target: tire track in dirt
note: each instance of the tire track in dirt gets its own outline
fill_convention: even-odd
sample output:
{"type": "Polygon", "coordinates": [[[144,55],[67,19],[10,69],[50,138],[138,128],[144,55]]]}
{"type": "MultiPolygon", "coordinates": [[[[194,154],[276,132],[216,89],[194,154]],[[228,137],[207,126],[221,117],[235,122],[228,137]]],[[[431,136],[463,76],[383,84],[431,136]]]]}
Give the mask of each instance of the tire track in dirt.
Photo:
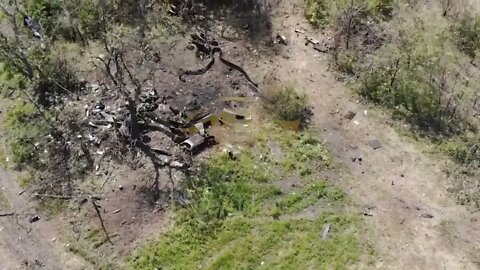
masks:
{"type": "MultiPolygon", "coordinates": [[[[400,136],[386,123],[388,119],[381,115],[374,115],[368,112],[368,107],[356,102],[352,97],[352,93],[328,71],[328,56],[315,50],[310,46],[305,46],[305,37],[310,35],[320,40],[321,34],[311,29],[303,15],[303,1],[284,0],[275,6],[272,15],[274,32],[287,36],[288,44],[280,55],[259,65],[260,72],[267,75],[270,84],[272,73],[275,81],[292,80],[304,88],[314,108],[314,124],[323,131],[320,135],[329,145],[334,154],[345,164],[347,169],[339,174],[340,185],[362,204],[374,207],[371,217],[365,217],[371,227],[374,243],[378,253],[374,268],[381,269],[479,269],[480,239],[480,217],[478,213],[469,213],[465,207],[457,205],[452,194],[447,193],[447,180],[442,171],[445,162],[433,160],[421,152],[413,145],[400,136]],[[367,144],[368,140],[378,138],[384,147],[374,150],[367,144]],[[344,114],[349,110],[358,112],[353,122],[344,119],[344,114]],[[295,28],[303,28],[307,31],[304,35],[295,33],[295,28]],[[362,157],[362,165],[350,160],[354,157],[362,157]],[[446,224],[453,224],[448,229],[446,224]]],[[[362,268],[370,269],[371,265],[362,268]]]]}

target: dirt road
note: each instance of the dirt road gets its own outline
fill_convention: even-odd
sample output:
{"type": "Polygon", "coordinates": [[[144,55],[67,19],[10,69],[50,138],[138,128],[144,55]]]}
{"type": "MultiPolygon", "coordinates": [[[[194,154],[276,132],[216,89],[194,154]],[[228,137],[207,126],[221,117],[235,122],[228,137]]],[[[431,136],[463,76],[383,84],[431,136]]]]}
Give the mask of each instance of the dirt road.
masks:
{"type": "Polygon", "coordinates": [[[274,34],[279,33],[287,37],[288,43],[278,57],[271,61],[263,62],[259,68],[265,74],[273,74],[278,81],[290,80],[299,84],[307,93],[314,108],[314,125],[324,132],[318,135],[326,140],[332,150],[347,167],[343,173],[339,173],[340,184],[355,198],[363,204],[369,206],[372,215],[367,220],[373,231],[373,242],[376,247],[379,259],[375,263],[376,269],[480,269],[480,214],[468,212],[465,207],[456,204],[452,194],[447,193],[447,180],[442,171],[443,163],[426,156],[404,138],[400,137],[387,123],[388,117],[380,115],[372,115],[368,107],[357,102],[350,90],[335,79],[332,73],[328,71],[328,55],[315,50],[310,46],[305,46],[305,37],[312,36],[320,40],[324,38],[318,30],[311,29],[303,15],[303,1],[282,0],[275,8],[272,16],[273,20],[274,34]],[[366,142],[377,138],[384,146],[374,151],[366,142]],[[352,121],[345,120],[344,115],[350,110],[358,114],[352,121]],[[294,29],[306,29],[306,34],[295,33],[294,29]],[[352,162],[354,157],[362,157],[362,163],[352,162]]]}
{"type": "Polygon", "coordinates": [[[66,250],[64,243],[60,243],[58,232],[56,225],[53,221],[46,220],[42,217],[36,223],[29,223],[27,219],[36,213],[35,208],[29,202],[27,192],[21,195],[18,194],[23,190],[19,186],[15,175],[0,168],[0,186],[6,199],[0,207],[0,214],[9,213],[15,213],[15,216],[10,216],[0,217],[0,270],[31,269],[46,269],[50,270],[75,269],[91,269],[86,262],[66,250]]]}

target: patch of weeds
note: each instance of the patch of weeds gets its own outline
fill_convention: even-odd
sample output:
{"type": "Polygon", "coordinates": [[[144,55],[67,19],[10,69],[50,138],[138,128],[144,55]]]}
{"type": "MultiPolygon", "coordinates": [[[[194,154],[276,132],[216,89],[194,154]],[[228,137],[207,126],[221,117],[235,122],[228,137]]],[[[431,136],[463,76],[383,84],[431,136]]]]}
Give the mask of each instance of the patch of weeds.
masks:
{"type": "Polygon", "coordinates": [[[360,220],[357,216],[341,215],[329,213],[320,216],[314,220],[299,219],[282,221],[264,220],[255,220],[238,217],[228,219],[216,233],[201,240],[185,226],[179,226],[170,233],[162,236],[158,241],[151,243],[135,255],[130,262],[131,269],[152,269],[160,267],[164,269],[216,269],[289,269],[296,268],[300,269],[321,268],[347,269],[359,260],[361,255],[360,245],[355,235],[355,227],[360,225],[360,220]],[[328,238],[324,240],[319,236],[325,223],[330,223],[332,230],[328,238]]]}
{"type": "Polygon", "coordinates": [[[6,96],[10,95],[12,91],[16,89],[25,87],[25,84],[24,79],[22,75],[13,71],[14,69],[6,63],[4,62],[0,62],[0,92],[1,94],[6,96]]]}
{"type": "Polygon", "coordinates": [[[323,27],[327,26],[330,22],[331,18],[329,17],[331,16],[330,12],[331,8],[330,3],[332,1],[314,0],[305,0],[305,15],[307,19],[313,26],[318,27],[323,27]]]}
{"type": "Polygon", "coordinates": [[[342,49],[334,55],[334,62],[336,70],[337,70],[342,73],[348,75],[355,75],[360,68],[360,66],[358,56],[358,52],[352,49],[348,50],[346,49],[342,49]]]}
{"type": "Polygon", "coordinates": [[[39,156],[39,152],[36,145],[36,141],[42,136],[45,135],[48,129],[48,125],[43,118],[38,113],[33,104],[21,101],[17,101],[13,105],[7,112],[4,122],[5,124],[7,139],[10,142],[12,155],[12,161],[18,166],[27,165],[34,165],[38,162],[39,156]]]}
{"type": "Polygon", "coordinates": [[[10,204],[8,198],[7,198],[5,193],[3,189],[4,188],[0,188],[0,208],[9,208],[10,206],[10,204]]]}
{"type": "Polygon", "coordinates": [[[7,155],[5,150],[0,148],[0,166],[5,169],[7,169],[9,166],[7,158],[7,155]]]}
{"type": "MultiPolygon", "coordinates": [[[[328,202],[337,202],[344,199],[344,193],[322,181],[311,185],[299,192],[299,196],[280,199],[282,195],[279,189],[270,184],[271,177],[268,173],[268,164],[247,151],[233,157],[224,153],[214,155],[205,161],[197,177],[186,182],[191,192],[191,203],[189,207],[179,211],[177,223],[169,231],[139,250],[130,258],[129,265],[131,269],[231,269],[288,269],[295,267],[300,269],[319,268],[347,269],[368,253],[361,251],[356,231],[361,227],[360,217],[356,215],[325,213],[314,219],[295,219],[273,220],[266,211],[277,201],[285,213],[298,211],[321,200],[328,202]],[[333,227],[327,239],[322,239],[319,235],[327,222],[333,227]]],[[[315,145],[319,142],[310,137],[292,132],[291,136],[299,140],[300,144],[315,145]]],[[[300,150],[305,155],[302,160],[307,160],[314,155],[313,151],[300,150]]],[[[284,139],[283,143],[291,142],[292,137],[284,139]]],[[[288,151],[294,151],[295,147],[290,147],[288,151]]]]}
{"type": "Polygon", "coordinates": [[[448,240],[452,240],[457,234],[456,225],[454,221],[452,220],[442,220],[439,224],[439,229],[442,235],[448,239],[448,240]]]}
{"type": "Polygon", "coordinates": [[[279,164],[288,171],[293,172],[297,172],[303,176],[312,174],[312,172],[320,167],[326,168],[330,166],[331,158],[324,144],[310,132],[301,132],[301,133],[289,131],[284,131],[280,136],[274,137],[279,143],[283,149],[285,158],[279,164]]]}
{"type": "MultiPolygon", "coordinates": [[[[364,19],[371,18],[390,18],[394,8],[395,0],[305,0],[305,16],[312,26],[322,28],[334,24],[339,24],[341,17],[348,9],[356,10],[356,13],[364,19]]],[[[338,27],[340,25],[333,25],[338,27]]]]}
{"type": "Polygon", "coordinates": [[[367,7],[367,11],[371,14],[378,14],[386,17],[390,17],[392,14],[394,8],[395,2],[395,0],[367,0],[366,7],[367,7]]]}
{"type": "Polygon", "coordinates": [[[463,137],[455,137],[450,139],[442,141],[440,145],[439,149],[450,156],[458,163],[473,169],[477,169],[480,168],[480,144],[477,139],[470,139],[463,137]]]}
{"type": "Polygon", "coordinates": [[[182,22],[181,18],[177,17],[169,16],[164,16],[162,20],[157,24],[151,28],[151,29],[147,34],[148,39],[155,43],[165,43],[168,39],[174,35],[185,34],[187,31],[186,25],[182,22]]]}
{"type": "Polygon", "coordinates": [[[188,182],[189,188],[193,191],[191,195],[195,203],[195,212],[187,213],[197,216],[201,221],[198,225],[205,225],[211,228],[220,225],[225,218],[231,215],[236,214],[251,216],[255,215],[260,209],[263,202],[267,199],[280,193],[278,189],[265,183],[270,179],[270,175],[266,169],[251,153],[243,152],[232,159],[227,153],[217,154],[210,158],[203,166],[198,176],[193,180],[188,182]]]}
{"type": "Polygon", "coordinates": [[[315,204],[320,201],[333,202],[340,202],[345,198],[346,194],[341,190],[329,184],[325,181],[318,181],[299,191],[291,193],[277,201],[276,204],[277,209],[274,211],[278,214],[296,213],[310,206],[315,204]]]}
{"type": "Polygon", "coordinates": [[[31,187],[33,182],[33,178],[29,173],[28,175],[24,175],[19,177],[18,180],[20,187],[24,189],[27,189],[31,187]]]}
{"type": "Polygon", "coordinates": [[[41,212],[42,211],[46,216],[50,217],[54,217],[60,214],[65,209],[67,205],[65,200],[54,198],[43,198],[38,201],[38,206],[41,212]]]}
{"type": "Polygon", "coordinates": [[[456,36],[457,44],[458,48],[463,52],[469,56],[473,58],[478,55],[480,48],[480,16],[473,17],[467,16],[461,20],[459,24],[454,27],[454,32],[456,36]]]}
{"type": "Polygon", "coordinates": [[[98,229],[93,229],[85,236],[85,240],[86,240],[91,244],[93,249],[96,249],[103,245],[107,240],[102,230],[98,229]]]}
{"type": "Polygon", "coordinates": [[[122,269],[117,265],[114,264],[110,262],[106,262],[105,260],[99,261],[101,260],[97,257],[91,255],[92,252],[87,251],[87,249],[78,244],[70,243],[68,248],[70,252],[71,252],[82,258],[86,261],[90,263],[91,265],[95,266],[95,269],[101,270],[122,269]]]}
{"type": "Polygon", "coordinates": [[[303,122],[309,114],[307,107],[307,98],[305,93],[300,89],[294,86],[286,86],[274,92],[270,99],[270,106],[269,110],[278,120],[283,121],[288,121],[299,120],[303,122]]]}

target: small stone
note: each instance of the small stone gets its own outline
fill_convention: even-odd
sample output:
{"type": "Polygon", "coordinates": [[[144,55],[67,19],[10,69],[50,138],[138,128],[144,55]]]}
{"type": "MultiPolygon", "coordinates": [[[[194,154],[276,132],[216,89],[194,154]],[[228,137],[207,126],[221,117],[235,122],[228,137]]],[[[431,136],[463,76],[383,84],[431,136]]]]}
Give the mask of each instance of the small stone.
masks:
{"type": "Polygon", "coordinates": [[[368,143],[373,150],[376,150],[382,147],[382,145],[378,139],[375,139],[368,141],[368,143]]]}
{"type": "Polygon", "coordinates": [[[32,223],[36,222],[40,220],[40,217],[38,215],[34,215],[32,216],[27,220],[31,223],[32,223]]]}
{"type": "Polygon", "coordinates": [[[344,118],[349,119],[347,120],[352,120],[356,115],[357,114],[351,111],[349,111],[345,114],[344,118]]]}
{"type": "Polygon", "coordinates": [[[120,184],[118,188],[120,189],[118,190],[123,190],[125,188],[121,185],[120,184]]]}
{"type": "Polygon", "coordinates": [[[429,218],[429,219],[434,217],[434,216],[428,213],[424,213],[420,215],[421,217],[425,218],[429,218]]]}

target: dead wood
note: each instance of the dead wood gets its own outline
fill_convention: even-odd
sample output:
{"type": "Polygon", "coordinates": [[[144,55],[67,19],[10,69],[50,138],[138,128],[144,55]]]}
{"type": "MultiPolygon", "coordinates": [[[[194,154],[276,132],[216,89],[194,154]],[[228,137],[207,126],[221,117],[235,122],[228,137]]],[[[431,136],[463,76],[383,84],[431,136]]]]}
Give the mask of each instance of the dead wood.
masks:
{"type": "Polygon", "coordinates": [[[104,222],[100,212],[99,207],[92,198],[91,200],[90,200],[95,210],[100,221],[101,226],[104,232],[109,243],[113,245],[113,242],[112,242],[104,224],[104,222]]]}

